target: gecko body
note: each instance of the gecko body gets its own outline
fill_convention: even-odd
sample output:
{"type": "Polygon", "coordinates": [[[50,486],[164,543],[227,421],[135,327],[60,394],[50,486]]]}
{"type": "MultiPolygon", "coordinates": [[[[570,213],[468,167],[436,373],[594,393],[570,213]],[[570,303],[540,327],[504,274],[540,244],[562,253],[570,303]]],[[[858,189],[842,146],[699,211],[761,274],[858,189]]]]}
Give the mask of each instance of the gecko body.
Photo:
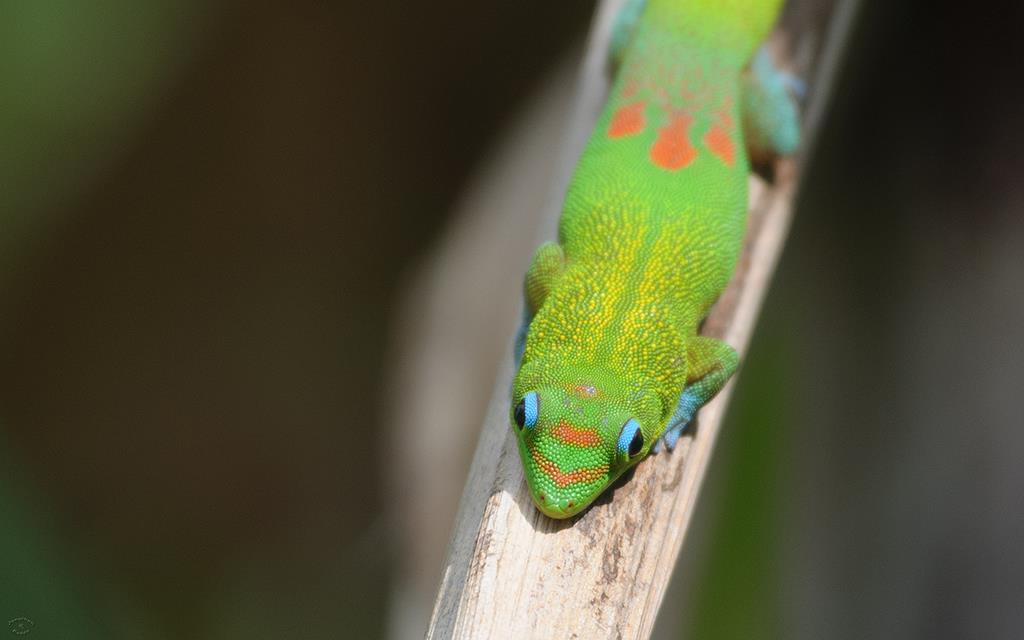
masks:
{"type": "Polygon", "coordinates": [[[581,512],[620,475],[647,455],[659,440],[671,448],[696,411],[722,388],[737,367],[737,353],[723,342],[698,335],[699,324],[730,280],[740,252],[746,220],[748,160],[743,128],[751,129],[755,152],[786,153],[797,143],[796,109],[777,71],[754,53],[776,18],[780,3],[772,0],[649,0],[628,5],[614,39],[615,75],[609,98],[576,168],[564,202],[557,242],[540,246],[525,278],[526,316],[517,349],[519,367],[513,385],[510,417],[531,495],[540,511],[561,519],[581,512]]]}

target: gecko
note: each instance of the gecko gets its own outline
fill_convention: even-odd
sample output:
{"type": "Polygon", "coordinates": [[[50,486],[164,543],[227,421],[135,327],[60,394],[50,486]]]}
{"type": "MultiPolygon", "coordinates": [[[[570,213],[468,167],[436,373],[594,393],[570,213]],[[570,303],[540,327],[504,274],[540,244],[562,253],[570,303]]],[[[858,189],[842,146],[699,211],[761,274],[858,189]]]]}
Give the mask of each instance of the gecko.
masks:
{"type": "Polygon", "coordinates": [[[578,161],[564,199],[556,241],[539,246],[524,279],[524,319],[514,346],[516,365],[509,414],[530,495],[539,511],[555,519],[578,515],[624,473],[650,453],[671,449],[701,407],[719,392],[737,369],[739,355],[727,343],[699,334],[700,323],[728,283],[739,258],[746,224],[750,159],[792,153],[799,143],[797,78],[779,70],[762,44],[780,12],[781,0],[628,0],[616,20],[611,43],[612,80],[609,96],[578,161]]]}

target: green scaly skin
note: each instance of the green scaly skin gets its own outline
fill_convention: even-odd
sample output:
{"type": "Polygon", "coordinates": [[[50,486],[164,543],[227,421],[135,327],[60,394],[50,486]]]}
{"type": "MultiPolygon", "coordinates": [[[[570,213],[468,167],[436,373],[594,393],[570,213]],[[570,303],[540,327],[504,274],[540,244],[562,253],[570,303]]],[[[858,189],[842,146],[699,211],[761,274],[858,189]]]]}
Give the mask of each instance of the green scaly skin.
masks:
{"type": "MultiPolygon", "coordinates": [[[[748,163],[739,123],[767,120],[744,117],[749,104],[771,100],[744,100],[748,85],[758,97],[772,93],[768,82],[744,70],[776,18],[780,2],[747,0],[649,0],[641,13],[633,12],[628,38],[616,38],[618,68],[609,100],[581,158],[568,191],[560,223],[559,242],[540,246],[525,280],[527,311],[531,321],[513,390],[511,418],[531,495],[541,512],[558,519],[578,514],[630,467],[647,455],[654,443],[666,433],[675,412],[678,430],[726,383],[738,364],[734,350],[720,341],[697,335],[699,324],[730,279],[740,251],[746,216],[748,163]],[[523,416],[529,392],[537,408],[532,423],[523,416]]],[[[794,139],[773,149],[796,145],[794,139]]]]}

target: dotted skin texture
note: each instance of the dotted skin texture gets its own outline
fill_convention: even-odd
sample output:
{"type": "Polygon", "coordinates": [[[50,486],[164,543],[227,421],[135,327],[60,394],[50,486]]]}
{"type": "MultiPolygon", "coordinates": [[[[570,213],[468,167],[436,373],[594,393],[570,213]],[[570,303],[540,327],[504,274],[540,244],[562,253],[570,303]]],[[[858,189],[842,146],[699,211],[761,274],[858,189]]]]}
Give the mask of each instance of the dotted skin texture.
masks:
{"type": "Polygon", "coordinates": [[[541,246],[526,279],[527,304],[533,316],[513,390],[512,407],[531,391],[539,393],[539,418],[534,428],[520,429],[511,417],[531,495],[540,510],[553,517],[567,517],[582,510],[627,469],[644,457],[666,428],[692,368],[687,354],[701,320],[729,281],[740,251],[746,215],[748,165],[740,129],[740,74],[776,18],[779,2],[746,0],[649,0],[623,52],[608,102],[583,153],[566,196],[559,229],[559,242],[541,246]],[[640,452],[632,456],[618,445],[622,428],[633,417],[639,421],[644,440],[640,452]]]}

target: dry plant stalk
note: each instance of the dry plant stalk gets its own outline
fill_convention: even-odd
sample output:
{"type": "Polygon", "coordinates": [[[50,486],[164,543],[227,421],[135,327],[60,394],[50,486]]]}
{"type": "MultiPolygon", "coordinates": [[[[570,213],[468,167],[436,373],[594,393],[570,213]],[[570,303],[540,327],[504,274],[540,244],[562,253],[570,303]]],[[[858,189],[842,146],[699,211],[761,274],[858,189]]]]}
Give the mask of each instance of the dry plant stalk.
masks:
{"type": "MultiPolygon", "coordinates": [[[[515,440],[508,423],[508,403],[513,367],[510,356],[503,361],[462,499],[427,638],[648,638],[683,542],[731,392],[732,384],[701,410],[696,429],[687,431],[672,454],[652,455],[640,463],[628,481],[618,484],[581,516],[567,521],[550,520],[535,509],[525,484],[515,440]]],[[[777,161],[771,184],[756,176],[750,178],[750,211],[746,242],[734,278],[703,325],[702,333],[721,338],[744,354],[789,226],[800,163],[799,157],[777,161]]],[[[815,132],[834,67],[856,3],[810,2],[791,2],[771,43],[781,58],[802,77],[811,79],[804,131],[804,156],[815,132]]],[[[590,37],[572,135],[576,146],[587,135],[606,95],[605,60],[612,19],[621,1],[602,2],[590,37]]],[[[547,230],[553,228],[557,209],[553,211],[547,230]]]]}

